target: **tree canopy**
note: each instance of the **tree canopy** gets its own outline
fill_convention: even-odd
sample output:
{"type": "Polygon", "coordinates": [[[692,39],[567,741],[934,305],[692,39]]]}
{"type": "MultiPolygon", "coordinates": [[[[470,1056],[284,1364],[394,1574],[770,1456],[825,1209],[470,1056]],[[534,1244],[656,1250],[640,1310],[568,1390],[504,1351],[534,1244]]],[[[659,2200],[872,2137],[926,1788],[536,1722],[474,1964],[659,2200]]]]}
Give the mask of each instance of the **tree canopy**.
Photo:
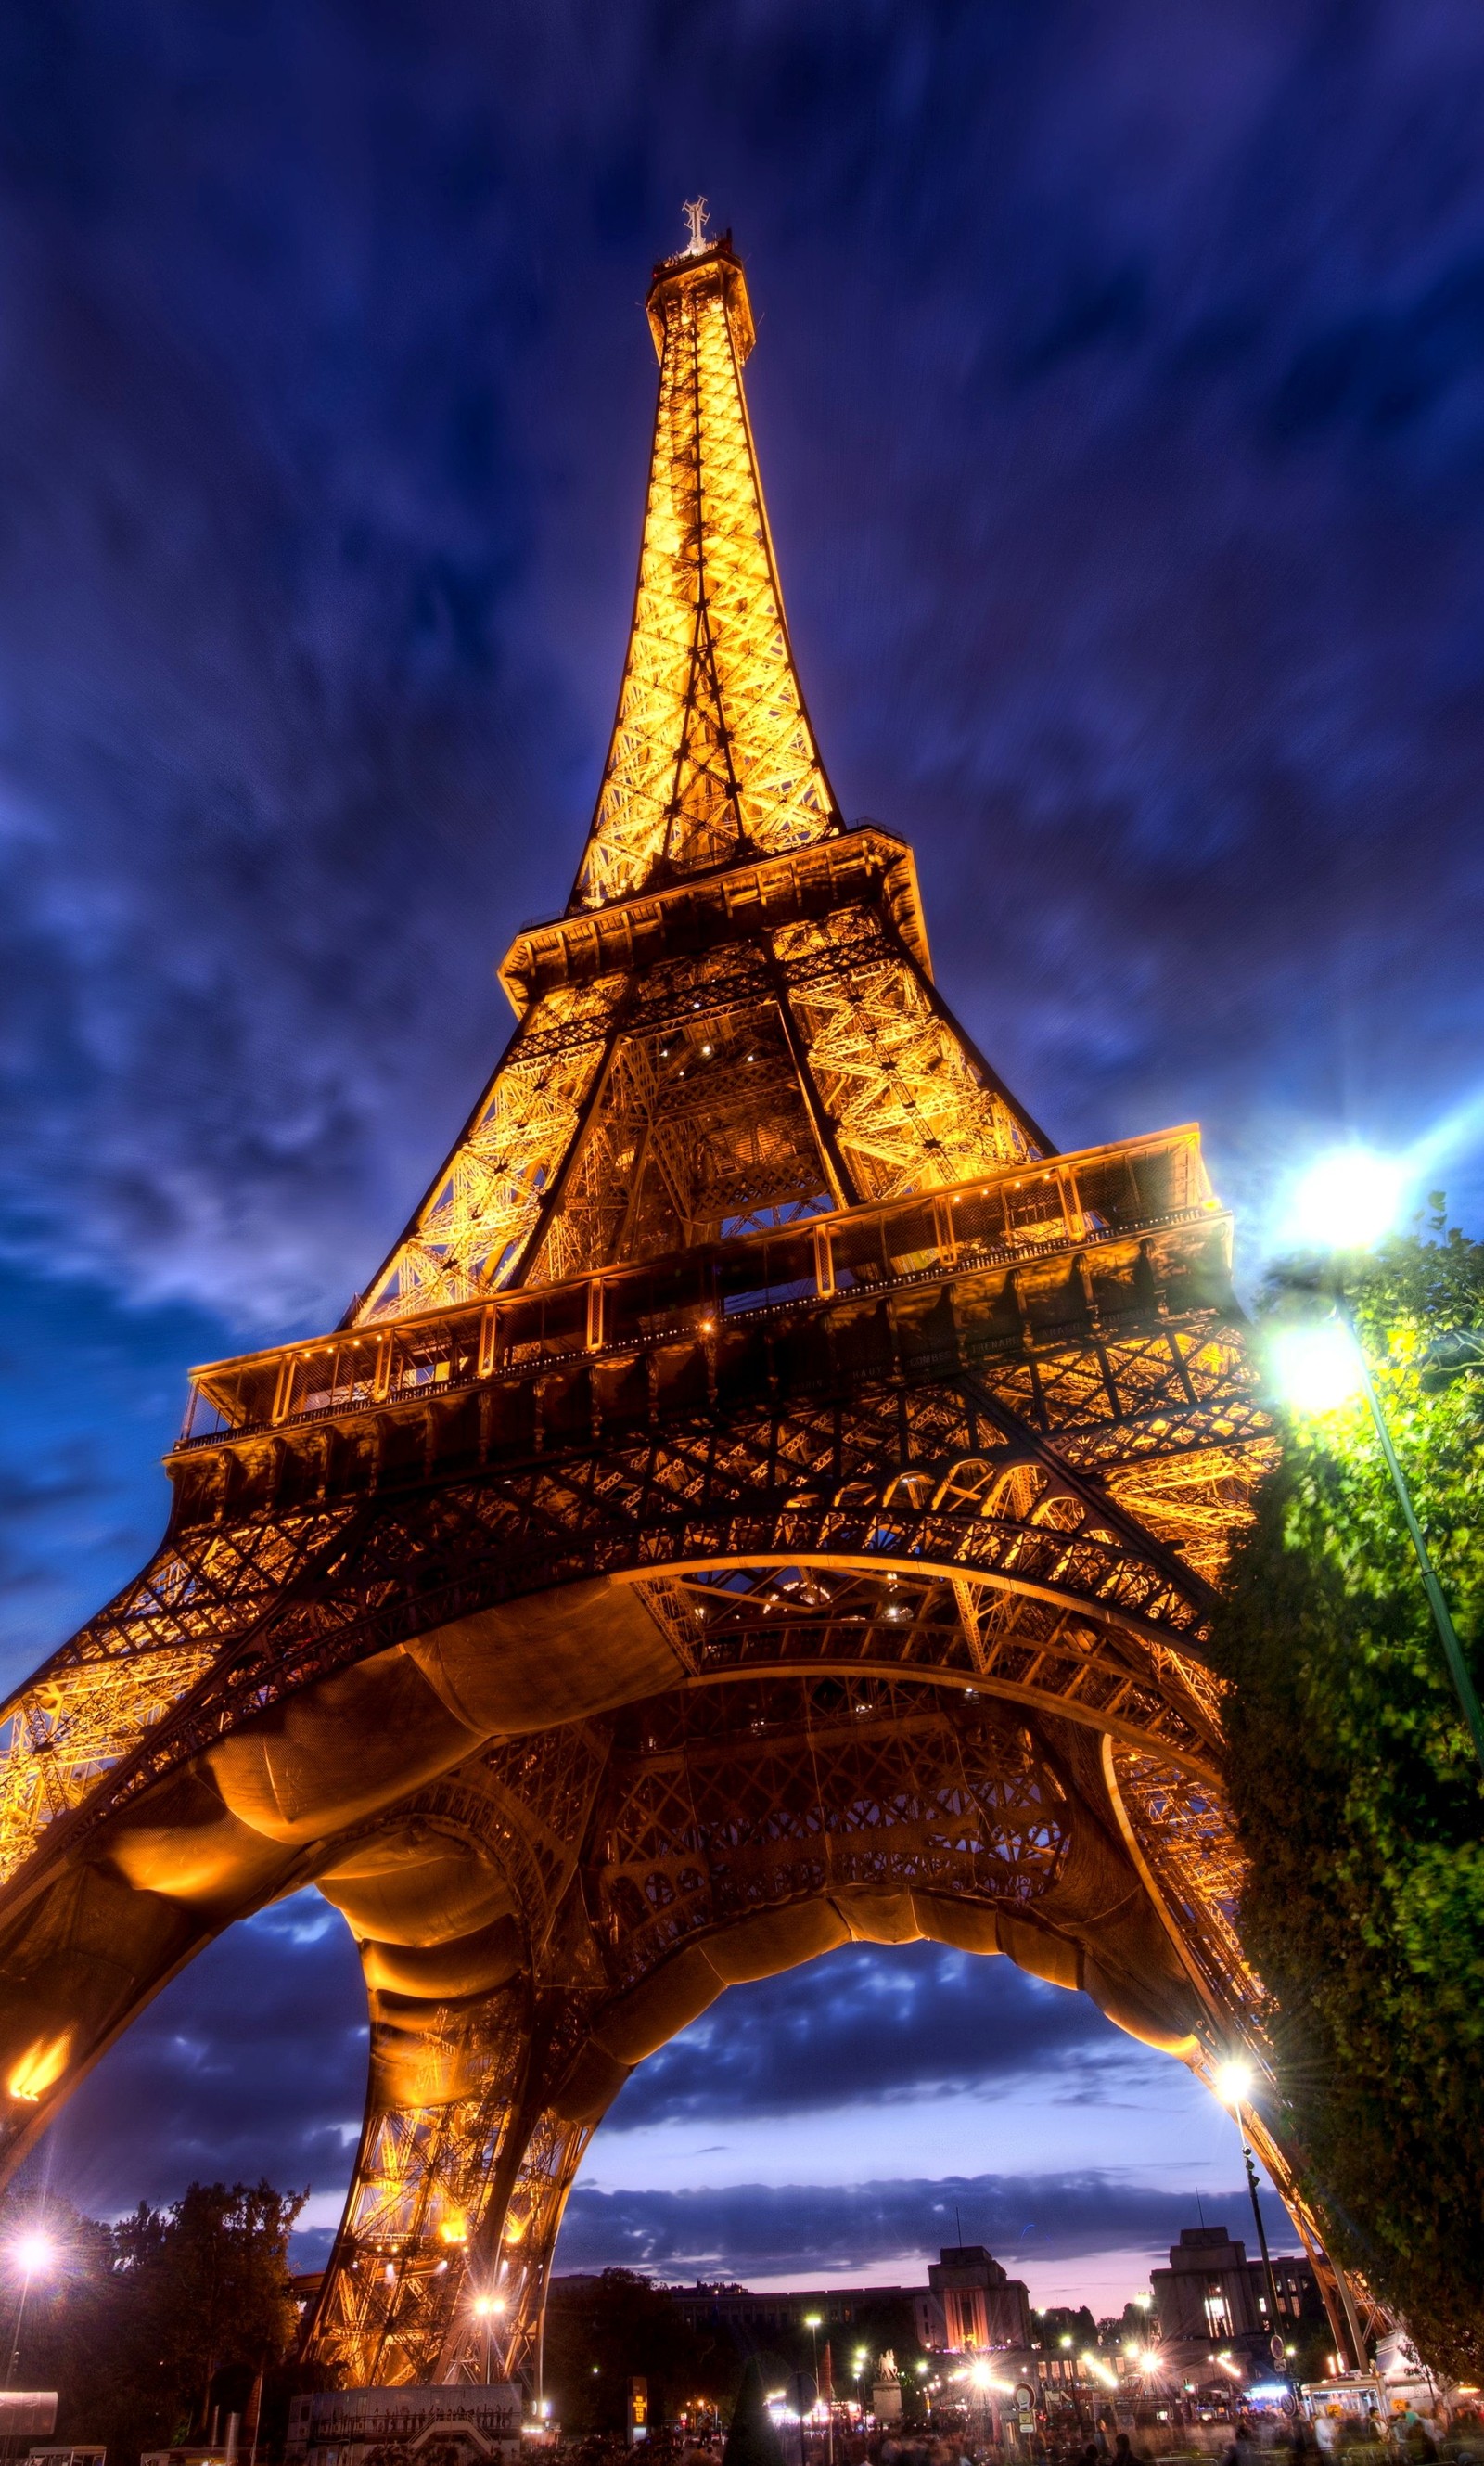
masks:
{"type": "MultiPolygon", "coordinates": [[[[298,2319],[288,2284],[287,2241],[302,2200],[261,2183],[255,2186],[192,2184],[181,2199],[163,2211],[144,2206],[114,2225],[85,2218],[63,2203],[21,2192],[4,2204],[5,2242],[39,2227],[55,2246],[56,2262],[30,2285],[22,2324],[20,2375],[23,2386],[57,2389],[59,2441],[106,2442],[111,2459],[129,2459],[144,2447],[172,2444],[209,2432],[212,2410],[244,2412],[255,2376],[281,2364],[293,2342],[298,2319]]],[[[18,2302],[19,2287],[7,2284],[2,2299],[18,2302]]]]}
{"type": "Polygon", "coordinates": [[[666,2290],[629,2269],[611,2268],[589,2279],[553,2281],[545,2323],[543,2381],[565,2433],[618,2433],[625,2426],[628,2381],[634,2374],[647,2378],[653,2419],[681,2410],[691,2399],[722,2400],[736,2383],[737,2356],[729,2341],[693,2331],[666,2290]]]}
{"type": "MultiPolygon", "coordinates": [[[[1285,1416],[1283,1460],[1260,1494],[1255,1522],[1237,1553],[1213,1638],[1217,1665],[1235,1685],[1228,1712],[1230,1795],[1250,1870],[1242,1905],[1245,1940],[1278,2007],[1274,2029],[1279,2091],[1338,2254],[1404,2315],[1426,2359],[1471,2381],[1484,2376],[1484,1805],[1480,1774],[1364,1400],[1320,1414],[1285,1416]]],[[[1429,1223],[1347,1268],[1347,1295],[1475,1684],[1484,1673],[1484,1246],[1444,1228],[1440,1200],[1429,1223]]],[[[1273,1279],[1260,1312],[1268,1327],[1327,1307],[1321,1278],[1299,1264],[1273,1279]]]]}

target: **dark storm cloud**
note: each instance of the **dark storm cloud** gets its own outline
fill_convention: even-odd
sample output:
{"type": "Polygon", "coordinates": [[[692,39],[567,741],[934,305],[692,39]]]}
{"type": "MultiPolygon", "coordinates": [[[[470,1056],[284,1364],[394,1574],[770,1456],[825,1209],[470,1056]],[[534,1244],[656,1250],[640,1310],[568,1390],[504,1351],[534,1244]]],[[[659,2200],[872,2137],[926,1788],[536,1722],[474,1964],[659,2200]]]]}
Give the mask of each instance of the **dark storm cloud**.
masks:
{"type": "Polygon", "coordinates": [[[0,1272],[0,1685],[7,1690],[135,1571],[163,1530],[169,1495],[158,1456],[180,1425],[186,1360],[222,1352],[225,1331],[180,1308],[146,1311],[122,1306],[117,1293],[95,1282],[0,1272]]]}
{"type": "Polygon", "coordinates": [[[726,1993],[704,2016],[641,2066],[610,2114],[614,2128],[875,2103],[939,2091],[986,2089],[1036,2071],[1044,2094],[1053,2073],[1061,2095],[1074,2095],[1084,2063],[1116,2061],[1120,2041],[1088,2000],[1026,1977],[1006,1962],[915,1945],[897,1950],[843,1949],[824,1962],[726,1993]]]}
{"type": "MultiPolygon", "coordinates": [[[[910,2276],[919,2255],[963,2238],[986,2244],[1006,2264],[1127,2249],[1156,2251],[1174,2242],[1189,2220],[1190,2199],[1096,2171],[1080,2174],[1017,2177],[986,2175],[864,2183],[853,2186],[753,2186],[667,2192],[603,2192],[580,2186],[569,2202],[556,2258],[558,2272],[627,2265],[664,2275],[731,2273],[758,2277],[873,2269],[899,2259],[910,2276]]],[[[1242,2194],[1235,2191],[1207,2197],[1232,2217],[1241,2214],[1242,2194]]],[[[1274,2203],[1270,2223],[1286,2244],[1292,2234],[1274,2203]]]]}
{"type": "Polygon", "coordinates": [[[304,1894],[232,1931],[169,1987],[78,2089],[33,2166],[56,2190],[97,2215],[176,2197],[191,2180],[255,2180],[265,2173],[281,2186],[340,2196],[348,2178],[364,2102],[366,2062],[365,2005],[358,1960],[344,1921],[316,1895],[304,1894]]]}
{"type": "Polygon", "coordinates": [[[374,1266],[504,1032],[487,968],[518,915],[562,898],[594,785],[621,650],[653,371],[635,300],[683,191],[704,185],[749,252],[764,334],[752,386],[807,681],[844,796],[917,836],[947,986],[1035,1108],[1071,1139],[1204,1110],[1229,1177],[1256,1185],[1260,1152],[1321,1116],[1404,1131],[1471,1087],[1478,1065],[1479,444],[1484,417],[1484,33],[1467,6],[983,9],[545,11],[282,6],[190,12],[137,0],[77,8],[12,11],[4,39],[0,609],[8,1096],[4,1178],[11,1241],[54,1273],[89,1263],[128,1289],[191,1293],[244,1320],[324,1311],[374,1266]]]}

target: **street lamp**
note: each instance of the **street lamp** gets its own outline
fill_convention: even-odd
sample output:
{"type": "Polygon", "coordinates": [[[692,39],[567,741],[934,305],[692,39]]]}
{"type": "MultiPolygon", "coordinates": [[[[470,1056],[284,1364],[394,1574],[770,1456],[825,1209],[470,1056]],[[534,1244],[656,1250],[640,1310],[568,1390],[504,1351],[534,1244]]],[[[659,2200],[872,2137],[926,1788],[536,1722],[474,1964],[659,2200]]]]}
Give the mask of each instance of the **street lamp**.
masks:
{"type": "MultiPolygon", "coordinates": [[[[1271,1358],[1280,1391],[1292,1406],[1307,1413],[1331,1411],[1359,1394],[1364,1397],[1413,1547],[1428,1602],[1480,1769],[1484,1774],[1484,1715],[1433,1564],[1337,1266],[1334,1317],[1279,1331],[1272,1340],[1271,1358]]],[[[1402,1166],[1355,1147],[1319,1160],[1299,1186],[1295,1208],[1295,1228],[1308,1244],[1336,1252],[1368,1248],[1393,1222],[1406,1177],[1402,1166]]]]}
{"type": "Polygon", "coordinates": [[[22,2324],[31,2283],[34,2275],[46,2275],[55,2257],[55,2246],[43,2231],[35,2230],[21,2236],[11,2249],[11,2256],[19,2266],[22,2274],[21,2288],[5,2384],[7,2389],[13,2388],[19,2365],[22,2324]]]}
{"type": "Polygon", "coordinates": [[[1269,2320],[1269,2348],[1273,2360],[1288,2380],[1296,2424],[1299,2410],[1297,2387],[1286,2352],[1279,2323],[1276,2287],[1260,2206],[1257,2175],[1243,2114],[1243,2101],[1251,2099],[1254,2078],[1251,2067],[1239,2059],[1228,2059],[1217,2067],[1214,2077],[1218,2096],[1230,2107],[1237,2124],[1263,2269],[1269,2320]]]}
{"type": "Polygon", "coordinates": [[[482,2293],[474,2298],[472,2307],[475,2316],[482,2320],[484,2329],[485,2385],[490,2386],[492,2379],[492,2322],[495,2318],[503,2314],[506,2308],[505,2299],[498,2295],[482,2293]]]}
{"type": "MultiPolygon", "coordinates": [[[[816,2404],[818,2397],[818,2354],[817,2334],[823,2318],[817,2311],[805,2315],[803,2324],[809,2329],[811,2337],[813,2378],[816,2404]]],[[[801,2385],[797,2390],[798,2400],[800,2466],[804,2466],[806,2453],[805,2411],[801,2374],[801,2385]]]]}
{"type": "Polygon", "coordinates": [[[864,2392],[865,2376],[871,2362],[870,2347],[860,2346],[853,2351],[853,2372],[857,2388],[857,2405],[863,2417],[866,2410],[864,2392]]]}

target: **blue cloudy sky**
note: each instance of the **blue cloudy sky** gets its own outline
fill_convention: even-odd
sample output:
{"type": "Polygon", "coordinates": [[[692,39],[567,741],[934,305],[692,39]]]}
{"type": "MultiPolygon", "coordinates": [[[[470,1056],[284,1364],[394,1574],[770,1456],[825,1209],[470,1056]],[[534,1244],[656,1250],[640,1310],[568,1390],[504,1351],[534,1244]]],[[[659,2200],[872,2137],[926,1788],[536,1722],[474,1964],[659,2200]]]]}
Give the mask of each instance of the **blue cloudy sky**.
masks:
{"type": "MultiPolygon", "coordinates": [[[[1344,1132],[1405,1145],[1454,1122],[1433,1172],[1476,1225],[1484,1177],[1468,1127],[1480,1088],[1484,571],[1484,22],[1470,0],[762,0],[489,6],[489,0],[16,0],[0,27],[0,1654],[17,1677],[126,1576],[155,1540],[185,1363],[337,1318],[424,1185],[506,1031],[492,968],[515,925],[565,897],[590,806],[624,644],[654,374],[640,298],[700,188],[747,257],[761,330],[749,386],[804,681],[842,801],[914,837],[943,988],[1005,1074],[1067,1146],[1198,1115],[1252,1270],[1295,1158],[1344,1132]]],[[[940,2237],[951,2202],[1044,2287],[1133,2281],[1200,2196],[1230,2200],[1235,2151],[1178,2069],[1118,2039],[1089,2007],[990,1964],[922,1951],[852,1954],[730,1999],[633,2083],[595,2146],[562,2259],[890,2275],[940,2237]]],[[[176,1985],[81,2094],[50,2162],[79,2196],[113,2207],[226,2169],[311,2184],[321,2228],[344,2173],[365,2053],[351,1953],[340,1922],[297,1903],[240,1931],[176,1985]]]]}

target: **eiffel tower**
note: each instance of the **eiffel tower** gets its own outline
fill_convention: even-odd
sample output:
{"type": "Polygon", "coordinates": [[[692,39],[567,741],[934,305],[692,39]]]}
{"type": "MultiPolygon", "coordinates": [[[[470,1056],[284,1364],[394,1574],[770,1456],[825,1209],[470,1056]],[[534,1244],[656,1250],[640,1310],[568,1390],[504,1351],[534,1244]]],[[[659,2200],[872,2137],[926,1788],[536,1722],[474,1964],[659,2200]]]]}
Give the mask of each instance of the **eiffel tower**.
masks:
{"type": "MultiPolygon", "coordinates": [[[[656,266],[647,300],[660,378],[634,612],[610,749],[573,893],[561,916],[519,934],[500,971],[518,1023],[451,1156],[383,1267],[333,1334],[199,1369],[171,1473],[171,1522],[153,1561],[9,1701],[0,1807],[0,2132],[12,2170],[78,2080],[166,1981],[233,1920],[311,1883],[345,1915],[363,1957],[372,2027],[366,2112],[350,2190],[304,2350],[351,2385],[482,2377],[488,2326],[503,2373],[538,2373],[544,2286],[566,2194],[595,2127],[633,2068],[724,1991],[848,1943],[927,1939],[1007,1958],[1207,2075],[1236,2049],[1267,2064],[1266,2003],[1236,1931],[1240,1869],[1222,1795],[1222,1688],[1203,1653],[1214,1582],[1274,1447],[1229,1283],[1229,1222],[1208,1186],[1195,1127],[1060,1154],[958,1024],[934,982],[911,849],[883,826],[843,821],[796,678],[742,380],[755,334],[742,265],[694,212],[688,247],[656,266]]],[[[1258,2114],[1252,2135],[1316,2258],[1341,2350],[1349,2301],[1296,2186],[1300,2158],[1258,2114]]]]}

